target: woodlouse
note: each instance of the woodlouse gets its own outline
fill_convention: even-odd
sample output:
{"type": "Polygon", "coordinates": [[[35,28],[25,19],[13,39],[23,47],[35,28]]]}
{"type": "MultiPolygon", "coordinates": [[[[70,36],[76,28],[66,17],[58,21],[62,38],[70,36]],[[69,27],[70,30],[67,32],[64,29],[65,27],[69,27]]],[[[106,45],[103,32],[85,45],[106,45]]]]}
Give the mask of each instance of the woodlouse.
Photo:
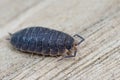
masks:
{"type": "Polygon", "coordinates": [[[21,51],[35,53],[44,55],[55,56],[59,56],[57,55],[63,56],[63,58],[75,57],[76,55],[77,50],[76,46],[77,46],[82,42],[84,41],[84,38],[80,36],[77,34],[76,34],[72,37],[69,35],[63,32],[55,30],[42,27],[38,26],[36,27],[29,27],[21,30],[12,34],[10,34],[11,38],[10,39],[10,43],[17,49],[21,51]],[[81,38],[80,42],[77,43],[73,37],[75,37],[76,36],[80,38],[81,38]],[[72,51],[74,51],[74,54],[72,54],[72,51]]]}

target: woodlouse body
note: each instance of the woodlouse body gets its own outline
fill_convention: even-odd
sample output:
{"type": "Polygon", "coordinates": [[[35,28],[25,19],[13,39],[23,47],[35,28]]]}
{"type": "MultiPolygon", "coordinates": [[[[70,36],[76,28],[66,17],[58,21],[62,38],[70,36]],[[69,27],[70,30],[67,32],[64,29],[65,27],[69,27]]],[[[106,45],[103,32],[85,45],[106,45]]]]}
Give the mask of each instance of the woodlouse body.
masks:
{"type": "MultiPolygon", "coordinates": [[[[77,51],[76,47],[78,43],[76,43],[74,39],[74,38],[67,34],[66,33],[55,30],[42,27],[28,27],[30,28],[26,28],[19,31],[13,34],[11,34],[10,43],[16,48],[21,51],[28,52],[29,52],[45,55],[56,56],[61,55],[65,57],[74,57],[76,55],[76,51],[77,51]],[[75,51],[74,55],[71,54],[72,49],[73,50],[75,51]],[[67,55],[68,56],[64,56],[65,52],[67,55]]],[[[80,44],[84,39],[78,35],[74,35],[80,37],[82,39],[79,43],[80,44]]]]}

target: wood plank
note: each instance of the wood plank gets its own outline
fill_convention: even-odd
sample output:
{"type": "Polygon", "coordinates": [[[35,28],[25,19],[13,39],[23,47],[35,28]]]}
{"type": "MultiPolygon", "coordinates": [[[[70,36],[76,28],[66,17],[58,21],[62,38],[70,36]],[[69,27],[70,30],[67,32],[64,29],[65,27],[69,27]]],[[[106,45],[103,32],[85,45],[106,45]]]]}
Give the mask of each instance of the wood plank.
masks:
{"type": "Polygon", "coordinates": [[[26,10],[27,10],[34,6],[38,3],[42,1],[41,0],[37,0],[31,1],[27,0],[21,1],[23,0],[1,0],[0,3],[0,13],[1,11],[0,16],[0,26],[3,26],[7,24],[5,23],[8,23],[17,18],[17,16],[22,15],[20,14],[26,12],[26,10]]]}
{"type": "Polygon", "coordinates": [[[119,32],[120,28],[119,20],[120,22],[120,1],[118,0],[83,0],[39,0],[35,0],[30,2],[27,0],[22,1],[20,0],[1,0],[0,3],[0,8],[1,12],[0,19],[1,23],[0,32],[0,79],[3,80],[58,80],[111,80],[119,80],[120,76],[120,30],[119,32]],[[10,41],[4,40],[8,37],[8,32],[12,33],[23,28],[30,26],[38,26],[36,25],[44,26],[58,30],[63,31],[72,35],[77,33],[84,37],[85,41],[79,46],[78,47],[78,52],[76,57],[74,58],[65,59],[58,62],[57,60],[61,57],[57,58],[51,57],[47,57],[44,59],[42,59],[42,56],[36,55],[31,56],[31,54],[28,54],[20,52],[12,48],[12,47],[9,42],[10,41]]]}

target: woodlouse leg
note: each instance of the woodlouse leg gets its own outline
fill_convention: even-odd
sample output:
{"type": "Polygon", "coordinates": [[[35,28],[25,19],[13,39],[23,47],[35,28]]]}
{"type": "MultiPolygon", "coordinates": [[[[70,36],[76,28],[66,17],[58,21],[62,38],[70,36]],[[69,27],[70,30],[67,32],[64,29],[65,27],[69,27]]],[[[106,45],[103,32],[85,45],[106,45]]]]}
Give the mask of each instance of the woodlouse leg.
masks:
{"type": "Polygon", "coordinates": [[[33,53],[29,56],[32,58],[34,53],[33,53]]]}
{"type": "Polygon", "coordinates": [[[42,58],[43,61],[45,59],[45,55],[43,55],[42,58]]]}
{"type": "Polygon", "coordinates": [[[76,37],[76,36],[80,38],[82,40],[76,44],[78,45],[84,41],[85,39],[79,35],[77,34],[76,34],[72,37],[76,37]]]}
{"type": "Polygon", "coordinates": [[[41,52],[42,58],[43,61],[45,58],[45,56],[44,52],[41,52]]]}

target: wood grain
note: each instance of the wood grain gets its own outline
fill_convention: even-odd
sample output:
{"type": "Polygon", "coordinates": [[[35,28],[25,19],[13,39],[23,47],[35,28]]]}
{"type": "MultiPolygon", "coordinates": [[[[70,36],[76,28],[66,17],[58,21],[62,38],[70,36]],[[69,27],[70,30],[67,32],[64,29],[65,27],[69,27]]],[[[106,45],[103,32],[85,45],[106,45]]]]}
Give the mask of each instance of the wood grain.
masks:
{"type": "Polygon", "coordinates": [[[1,0],[0,3],[0,79],[3,80],[120,80],[120,0],[30,0],[1,0]],[[76,33],[79,34],[85,38],[85,41],[79,46],[78,47],[78,52],[76,57],[74,58],[65,59],[60,61],[56,61],[61,58],[60,57],[56,58],[52,57],[47,57],[43,59],[43,57],[38,55],[33,55],[17,51],[17,50],[13,49],[9,42],[5,39],[9,37],[8,32],[14,33],[16,31],[24,28],[30,26],[37,26],[35,25],[43,26],[66,32],[67,33],[73,35],[76,33]]]}

